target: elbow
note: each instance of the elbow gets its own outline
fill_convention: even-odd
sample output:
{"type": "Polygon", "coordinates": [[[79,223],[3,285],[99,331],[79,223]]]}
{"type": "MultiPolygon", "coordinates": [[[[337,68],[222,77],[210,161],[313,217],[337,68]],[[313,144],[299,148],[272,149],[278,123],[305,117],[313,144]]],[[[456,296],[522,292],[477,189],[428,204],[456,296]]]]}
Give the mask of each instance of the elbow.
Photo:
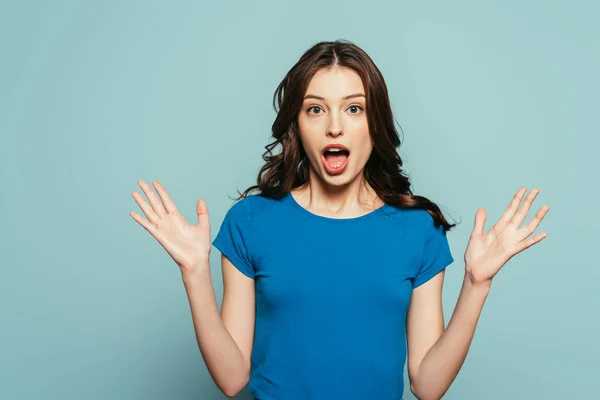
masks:
{"type": "Polygon", "coordinates": [[[425,397],[424,397],[420,394],[416,385],[414,382],[415,381],[411,379],[410,384],[410,390],[413,395],[419,400],[425,400],[425,397]]]}
{"type": "Polygon", "coordinates": [[[233,398],[237,396],[247,385],[249,381],[249,374],[244,374],[244,376],[237,378],[233,378],[229,379],[221,385],[219,385],[219,388],[224,395],[229,398],[233,398]]]}
{"type": "Polygon", "coordinates": [[[241,389],[232,388],[226,387],[222,387],[224,388],[221,388],[222,393],[228,398],[233,398],[238,395],[241,391],[241,389]]]}
{"type": "Polygon", "coordinates": [[[431,393],[428,393],[425,391],[416,386],[412,381],[410,384],[410,390],[415,397],[419,400],[440,400],[444,394],[440,395],[436,395],[431,393]]]}
{"type": "Polygon", "coordinates": [[[421,400],[425,400],[425,398],[420,395],[415,385],[411,382],[410,386],[410,390],[413,395],[414,395],[416,399],[421,400]]]}
{"type": "Polygon", "coordinates": [[[234,389],[233,390],[224,388],[225,389],[222,389],[223,394],[228,398],[233,398],[237,396],[241,391],[241,389],[238,390],[234,389]]]}

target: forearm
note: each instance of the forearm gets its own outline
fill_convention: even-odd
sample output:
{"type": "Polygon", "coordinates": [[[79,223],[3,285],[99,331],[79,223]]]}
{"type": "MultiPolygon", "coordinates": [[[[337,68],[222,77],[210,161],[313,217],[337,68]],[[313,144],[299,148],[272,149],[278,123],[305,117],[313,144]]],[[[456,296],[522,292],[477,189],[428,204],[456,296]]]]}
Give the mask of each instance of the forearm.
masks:
{"type": "Polygon", "coordinates": [[[454,311],[448,325],[439,339],[429,350],[420,364],[416,378],[411,384],[411,390],[420,400],[433,399],[440,399],[451,385],[463,364],[467,354],[484,304],[490,289],[490,285],[473,284],[467,276],[465,276],[460,294],[454,311]]]}
{"type": "Polygon", "coordinates": [[[235,395],[247,385],[249,374],[249,362],[245,361],[238,346],[223,323],[218,307],[212,282],[209,264],[198,268],[199,273],[182,275],[190,306],[196,338],[202,356],[213,380],[223,393],[231,397],[235,395]]]}

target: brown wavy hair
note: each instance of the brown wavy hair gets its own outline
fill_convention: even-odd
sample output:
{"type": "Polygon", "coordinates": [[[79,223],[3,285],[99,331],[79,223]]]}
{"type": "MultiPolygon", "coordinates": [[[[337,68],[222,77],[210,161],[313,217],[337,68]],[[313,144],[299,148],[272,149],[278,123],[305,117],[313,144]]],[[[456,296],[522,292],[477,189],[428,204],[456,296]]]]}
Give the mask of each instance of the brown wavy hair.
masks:
{"type": "Polygon", "coordinates": [[[246,197],[252,192],[258,191],[261,196],[277,199],[281,198],[289,191],[305,184],[309,179],[309,163],[300,138],[297,118],[301,108],[303,97],[310,81],[319,69],[331,67],[347,67],[357,72],[361,78],[365,88],[368,125],[374,145],[373,151],[364,168],[364,175],[367,181],[384,203],[401,208],[411,208],[424,209],[433,217],[435,226],[443,225],[446,232],[456,225],[448,222],[438,206],[425,197],[412,194],[410,179],[402,170],[403,162],[396,150],[400,145],[401,141],[395,126],[387,89],[383,76],[368,54],[352,42],[344,40],[319,42],[306,51],[278,85],[273,97],[273,106],[277,115],[272,127],[272,136],[274,140],[266,146],[262,157],[265,163],[259,170],[256,184],[245,190],[237,200],[246,197]],[[275,155],[272,151],[280,144],[282,150],[275,155]]]}

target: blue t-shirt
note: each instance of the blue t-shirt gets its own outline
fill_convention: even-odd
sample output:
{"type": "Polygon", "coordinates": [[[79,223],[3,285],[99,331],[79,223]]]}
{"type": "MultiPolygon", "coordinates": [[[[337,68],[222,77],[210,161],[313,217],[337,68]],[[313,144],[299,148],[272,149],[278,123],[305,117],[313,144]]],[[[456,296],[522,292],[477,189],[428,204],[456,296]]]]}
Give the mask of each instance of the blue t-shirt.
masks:
{"type": "Polygon", "coordinates": [[[245,275],[255,280],[256,319],[249,389],[255,398],[261,400],[300,399],[326,400],[337,399],[350,400],[354,399],[401,400],[403,396],[406,353],[406,316],[413,289],[429,280],[453,261],[446,235],[441,226],[436,228],[430,215],[424,210],[398,208],[387,204],[363,216],[341,219],[319,216],[302,207],[289,192],[278,200],[252,195],[235,203],[228,211],[213,244],[221,252],[245,275]]]}

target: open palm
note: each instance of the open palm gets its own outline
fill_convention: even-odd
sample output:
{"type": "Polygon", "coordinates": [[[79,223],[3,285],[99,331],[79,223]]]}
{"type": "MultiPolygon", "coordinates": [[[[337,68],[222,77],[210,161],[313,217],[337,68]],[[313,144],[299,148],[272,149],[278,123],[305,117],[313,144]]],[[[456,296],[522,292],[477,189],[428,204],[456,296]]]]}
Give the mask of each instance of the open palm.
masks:
{"type": "Polygon", "coordinates": [[[145,181],[141,180],[137,182],[149,200],[149,205],[144,199],[142,195],[134,191],[132,195],[142,210],[147,220],[134,212],[129,213],[133,219],[145,228],[165,249],[182,270],[182,272],[189,272],[201,262],[208,258],[211,247],[210,227],[207,207],[203,199],[199,200],[196,205],[196,210],[198,217],[198,225],[193,225],[186,221],[177,209],[164,187],[157,181],[152,182],[161,198],[159,198],[145,181]]]}
{"type": "Polygon", "coordinates": [[[498,272],[512,257],[542,240],[548,235],[544,232],[530,237],[549,210],[548,206],[541,207],[531,221],[521,228],[521,224],[525,219],[533,201],[539,192],[538,188],[532,190],[519,207],[519,205],[527,189],[522,187],[514,196],[510,204],[496,224],[487,232],[483,232],[486,216],[485,209],[481,208],[476,211],[475,222],[465,254],[466,271],[471,279],[477,283],[489,283],[498,272]]]}

